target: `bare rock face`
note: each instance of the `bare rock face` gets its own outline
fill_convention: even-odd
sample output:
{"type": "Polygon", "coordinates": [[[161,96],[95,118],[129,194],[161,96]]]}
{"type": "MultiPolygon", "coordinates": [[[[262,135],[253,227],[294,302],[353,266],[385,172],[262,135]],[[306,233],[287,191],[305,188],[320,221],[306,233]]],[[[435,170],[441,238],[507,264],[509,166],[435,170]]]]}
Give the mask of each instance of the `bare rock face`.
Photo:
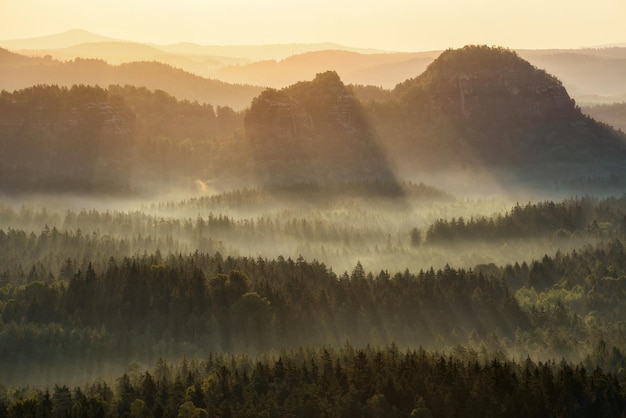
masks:
{"type": "Polygon", "coordinates": [[[311,118],[307,113],[303,107],[295,100],[282,91],[270,90],[266,90],[259,96],[255,98],[245,120],[246,126],[246,133],[250,136],[256,138],[275,138],[288,141],[297,138],[311,134],[312,124],[311,118]]]}
{"type": "Polygon", "coordinates": [[[378,146],[375,133],[369,127],[365,113],[360,103],[343,83],[335,72],[330,71],[320,74],[312,81],[297,83],[280,91],[269,89],[254,99],[245,119],[245,130],[256,164],[264,164],[260,169],[264,174],[271,173],[268,182],[281,182],[296,179],[306,181],[333,181],[374,180],[395,181],[387,164],[384,154],[378,146]]]}
{"type": "Polygon", "coordinates": [[[482,46],[468,46],[461,49],[445,51],[419,76],[399,84],[394,90],[399,106],[393,122],[388,124],[387,132],[393,132],[393,126],[408,126],[397,138],[396,152],[401,159],[406,155],[421,157],[417,151],[411,154],[412,149],[427,150],[423,161],[439,165],[443,162],[456,161],[505,166],[523,167],[569,163],[585,164],[591,160],[612,159],[616,153],[624,156],[624,147],[614,134],[582,114],[559,80],[542,70],[536,68],[513,52],[505,49],[482,46]]]}
{"type": "Polygon", "coordinates": [[[259,138],[280,138],[286,140],[298,138],[302,140],[315,137],[323,141],[326,136],[352,136],[362,133],[364,127],[362,111],[359,102],[341,81],[338,75],[334,72],[327,72],[318,75],[312,82],[300,82],[280,91],[269,89],[254,99],[245,119],[246,134],[250,137],[259,138]]]}
{"type": "Polygon", "coordinates": [[[565,117],[574,115],[576,111],[575,104],[559,80],[518,57],[514,52],[499,48],[471,46],[458,50],[445,51],[420,77],[404,82],[396,87],[395,93],[409,97],[423,95],[421,103],[413,99],[423,113],[444,115],[451,120],[482,124],[482,119],[498,120],[503,119],[511,123],[517,122],[525,124],[532,118],[565,117]]]}
{"type": "Polygon", "coordinates": [[[459,108],[460,117],[467,120],[474,114],[481,116],[481,110],[486,106],[499,113],[510,112],[519,114],[525,112],[536,117],[545,117],[574,111],[574,101],[570,98],[565,89],[557,80],[551,78],[544,72],[537,69],[528,72],[517,70],[502,71],[495,77],[490,74],[462,74],[452,80],[448,80],[448,85],[458,84],[459,108]],[[507,106],[507,101],[516,102],[514,106],[507,106]],[[525,107],[521,107],[522,103],[525,107]]]}

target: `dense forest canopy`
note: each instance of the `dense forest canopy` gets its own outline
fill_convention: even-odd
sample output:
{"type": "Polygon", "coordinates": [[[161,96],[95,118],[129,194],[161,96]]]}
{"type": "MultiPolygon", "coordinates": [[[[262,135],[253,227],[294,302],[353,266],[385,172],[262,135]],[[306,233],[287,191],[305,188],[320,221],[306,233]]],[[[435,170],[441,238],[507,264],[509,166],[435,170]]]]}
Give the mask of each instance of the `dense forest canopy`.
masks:
{"type": "MultiPolygon", "coordinates": [[[[621,416],[626,403],[626,198],[624,185],[625,135],[582,114],[559,80],[506,49],[470,46],[443,52],[426,70],[391,90],[343,83],[339,73],[331,70],[281,89],[257,90],[246,111],[190,99],[147,84],[109,83],[107,88],[89,85],[36,85],[0,95],[0,416],[188,417],[289,416],[445,417],[450,416],[621,416]]],[[[177,72],[149,62],[111,66],[101,61],[78,59],[68,63],[48,62],[52,74],[78,67],[113,74],[159,68],[158,74],[177,72]]],[[[26,58],[25,71],[34,63],[26,58]]]]}
{"type": "MultiPolygon", "coordinates": [[[[504,216],[474,224],[460,220],[446,226],[451,232],[445,236],[435,208],[423,239],[408,222],[397,243],[390,243],[386,228],[357,226],[381,216],[390,209],[372,207],[355,219],[360,207],[353,203],[347,218],[326,218],[347,202],[338,200],[326,213],[300,206],[300,218],[271,217],[241,218],[242,214],[223,215],[212,210],[275,205],[275,194],[251,191],[156,205],[134,212],[54,210],[4,207],[0,212],[0,286],[0,314],[7,372],[18,381],[20,376],[35,376],[39,379],[84,367],[102,373],[108,364],[124,365],[134,359],[151,364],[156,357],[172,358],[181,353],[193,356],[222,350],[253,353],[312,344],[338,345],[347,339],[356,345],[397,343],[406,346],[422,345],[433,349],[467,344],[476,350],[545,359],[562,356],[582,360],[600,340],[619,348],[622,344],[620,287],[626,272],[623,241],[625,237],[623,198],[569,200],[514,207],[504,216]],[[493,240],[492,230],[500,232],[506,246],[499,265],[477,258],[460,244],[460,239],[493,240]],[[320,262],[300,256],[287,257],[278,243],[288,239],[319,255],[320,262]],[[434,268],[422,261],[422,270],[401,269],[405,257],[433,262],[437,253],[442,264],[434,268]],[[228,256],[236,249],[258,253],[269,246],[277,248],[273,256],[228,256]],[[358,259],[342,273],[333,269],[358,255],[376,270],[368,271],[358,259]],[[474,262],[466,268],[452,268],[444,261],[454,259],[474,262]],[[585,242],[597,243],[565,254],[557,248],[577,247],[585,242]],[[23,352],[20,362],[11,353],[20,347],[40,347],[23,352]],[[510,259],[512,253],[535,254],[534,258],[510,259]],[[181,215],[200,211],[209,215],[180,219],[181,215]],[[553,242],[536,245],[543,233],[553,242]],[[110,344],[126,347],[109,353],[110,344]],[[440,248],[447,243],[457,245],[449,251],[440,248]],[[465,237],[465,228],[479,235],[465,237]],[[552,246],[552,256],[541,253],[552,246]],[[344,248],[333,257],[333,248],[344,248]],[[314,251],[316,244],[326,251],[314,251]],[[398,264],[396,272],[387,268],[398,264]]],[[[305,197],[309,192],[282,190],[282,195],[305,197]]],[[[450,207],[449,196],[438,205],[450,207]]]]}
{"type": "Polygon", "coordinates": [[[183,360],[176,364],[159,359],[150,370],[142,371],[132,368],[118,378],[114,384],[99,381],[72,390],[64,385],[57,385],[50,390],[28,390],[12,391],[10,398],[0,402],[0,411],[11,417],[33,417],[54,414],[77,416],[165,416],[169,417],[236,416],[245,417],[270,416],[334,417],[371,416],[399,417],[492,416],[526,417],[531,416],[587,416],[620,417],[625,405],[619,379],[613,374],[565,363],[500,360],[496,358],[480,362],[461,353],[453,355],[427,351],[423,349],[401,350],[395,345],[379,348],[358,349],[347,343],[340,349],[283,351],[279,354],[258,358],[212,355],[201,362],[183,360]]]}

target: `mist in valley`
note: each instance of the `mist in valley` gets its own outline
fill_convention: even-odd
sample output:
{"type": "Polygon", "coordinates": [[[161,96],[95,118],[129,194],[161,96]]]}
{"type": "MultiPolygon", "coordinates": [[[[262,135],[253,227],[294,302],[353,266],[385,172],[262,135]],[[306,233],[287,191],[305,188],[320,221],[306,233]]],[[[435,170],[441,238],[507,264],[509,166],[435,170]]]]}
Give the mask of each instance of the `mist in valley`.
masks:
{"type": "MultiPolygon", "coordinates": [[[[428,185],[405,183],[402,196],[386,196],[348,184],[326,189],[303,184],[289,187],[244,189],[188,195],[142,198],[98,197],[73,195],[4,197],[0,212],[0,241],[2,258],[3,317],[8,327],[5,337],[13,340],[11,326],[20,315],[47,329],[70,319],[84,324],[85,337],[97,352],[123,336],[117,333],[128,326],[88,319],[90,302],[73,315],[51,301],[43,305],[41,292],[48,288],[59,302],[90,273],[98,283],[121,269],[131,269],[125,279],[157,280],[156,272],[163,270],[173,283],[185,284],[186,269],[197,268],[210,301],[214,279],[242,271],[248,284],[243,287],[267,302],[268,311],[263,335],[257,335],[248,327],[230,325],[239,306],[234,299],[227,319],[220,318],[214,301],[202,306],[201,333],[189,331],[188,316],[181,317],[177,337],[167,325],[162,330],[154,329],[159,320],[146,312],[139,323],[127,329],[133,336],[124,350],[70,360],[71,341],[61,342],[62,357],[40,353],[34,363],[25,358],[7,367],[7,383],[16,384],[82,384],[96,377],[117,376],[125,371],[129,363],[138,362],[144,369],[160,358],[176,363],[181,355],[201,359],[216,351],[256,354],[312,344],[336,346],[345,343],[383,345],[396,341],[401,347],[418,345],[436,350],[456,350],[459,344],[474,350],[499,350],[515,359],[527,354],[537,359],[548,359],[556,353],[581,360],[594,348],[593,343],[569,345],[557,352],[537,335],[528,332],[526,343],[514,340],[523,329],[519,324],[507,331],[493,317],[485,329],[485,316],[464,326],[432,325],[420,330],[393,327],[378,304],[357,315],[375,315],[381,323],[345,318],[345,325],[319,322],[320,302],[305,308],[304,318],[317,318],[315,329],[302,335],[279,332],[287,323],[276,292],[294,292],[297,288],[288,287],[309,279],[299,271],[306,266],[324,277],[324,292],[339,291],[332,286],[350,286],[342,292],[354,292],[356,270],[375,299],[378,286],[415,274],[437,275],[452,270],[461,277],[503,280],[505,267],[517,269],[517,276],[498,286],[507,286],[511,297],[520,292],[527,309],[551,305],[530,283],[534,263],[584,248],[600,247],[623,237],[626,227],[619,214],[624,206],[623,200],[589,197],[550,201],[527,195],[509,196],[484,196],[479,193],[457,197],[428,185]],[[487,219],[482,231],[465,229],[460,225],[487,219]],[[577,214],[573,219],[556,217],[573,211],[577,214]],[[527,218],[512,218],[514,213],[526,213],[527,218]],[[224,326],[233,326],[226,341],[224,326]],[[266,270],[263,265],[278,265],[266,270]]],[[[147,300],[138,293],[132,303],[137,309],[156,309],[154,295],[147,300]]],[[[427,309],[419,323],[436,318],[427,309]]],[[[358,309],[363,300],[340,309],[358,309]]],[[[120,299],[122,313],[132,308],[120,299]]],[[[454,308],[453,318],[468,314],[454,308]]],[[[129,291],[130,283],[120,288],[121,295],[129,291]]]]}
{"type": "MultiPolygon", "coordinates": [[[[406,57],[419,69],[392,88],[350,84],[339,71],[323,70],[307,78],[269,88],[211,83],[159,66],[172,79],[189,80],[186,93],[130,83],[131,67],[96,62],[50,63],[50,58],[24,60],[39,71],[48,64],[60,72],[51,82],[74,78],[83,64],[108,74],[107,87],[36,85],[0,93],[0,382],[0,411],[44,410],[51,390],[55,406],[68,396],[75,408],[124,415],[131,411],[172,416],[185,412],[218,416],[253,410],[284,379],[285,363],[295,392],[302,379],[327,411],[347,409],[351,399],[367,412],[387,409],[400,417],[422,408],[444,417],[442,397],[418,383],[419,392],[403,395],[399,362],[407,360],[406,370],[468,370],[467,375],[508,367],[532,387],[540,387],[530,376],[559,376],[596,370],[594,379],[624,381],[624,301],[626,218],[625,172],[626,140],[618,125],[620,108],[589,107],[581,111],[562,82],[504,47],[471,46],[423,56],[371,54],[356,69],[344,64],[349,78],[367,73],[371,65],[386,74],[406,57]],[[376,368],[389,375],[385,382],[364,377],[376,368]],[[229,98],[209,105],[206,98],[222,94],[229,98]],[[325,386],[342,396],[322,392],[325,386]]],[[[280,80],[282,66],[311,58],[305,55],[258,65],[280,80]]],[[[614,383],[615,404],[623,403],[623,388],[614,383]]],[[[585,396],[592,400],[597,386],[585,384],[585,396]]],[[[467,395],[479,406],[493,402],[467,395]]],[[[507,373],[511,388],[520,382],[507,373]]],[[[554,64],[558,56],[540,55],[554,64]]]]}

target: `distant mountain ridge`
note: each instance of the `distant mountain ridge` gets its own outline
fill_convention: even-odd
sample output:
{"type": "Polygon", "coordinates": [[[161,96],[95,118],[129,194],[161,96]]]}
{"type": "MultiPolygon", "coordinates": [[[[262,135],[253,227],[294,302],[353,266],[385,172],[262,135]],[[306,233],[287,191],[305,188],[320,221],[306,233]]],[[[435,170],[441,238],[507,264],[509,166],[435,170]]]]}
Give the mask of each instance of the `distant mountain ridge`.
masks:
{"type": "MultiPolygon", "coordinates": [[[[231,83],[259,85],[266,87],[283,88],[301,80],[314,78],[315,74],[329,70],[336,70],[346,84],[369,84],[390,89],[397,84],[422,72],[442,51],[412,52],[395,52],[351,47],[332,43],[256,45],[201,45],[190,43],[181,43],[169,45],[149,44],[112,39],[80,30],[72,30],[65,33],[25,40],[0,41],[0,46],[26,55],[42,57],[48,55],[61,60],[72,60],[77,57],[103,59],[112,64],[137,61],[159,61],[203,77],[218,79],[231,83]],[[111,47],[112,43],[118,42],[122,50],[117,54],[111,47]]],[[[561,80],[571,96],[583,104],[616,102],[626,100],[626,47],[620,45],[594,48],[533,50],[517,49],[519,55],[534,65],[556,76],[561,80]]]]}
{"type": "Polygon", "coordinates": [[[246,85],[235,85],[216,80],[204,78],[159,62],[138,62],[126,63],[115,66],[100,60],[79,58],[66,62],[62,62],[49,58],[25,57],[0,48],[0,89],[12,91],[40,84],[52,84],[70,87],[75,84],[96,85],[103,87],[111,85],[128,85],[142,86],[152,89],[164,90],[180,99],[207,103],[217,106],[228,106],[239,110],[247,106],[255,95],[262,91],[261,87],[246,85]]]}
{"type": "Polygon", "coordinates": [[[154,45],[163,50],[171,53],[195,55],[213,55],[225,57],[244,59],[251,61],[276,60],[282,60],[291,56],[311,52],[334,50],[340,50],[348,52],[353,52],[361,54],[374,54],[385,53],[389,51],[366,48],[359,48],[328,42],[323,43],[297,43],[273,44],[251,45],[200,45],[192,43],[181,43],[166,45],[154,45]]]}
{"type": "Polygon", "coordinates": [[[182,55],[217,56],[255,61],[272,59],[279,60],[298,54],[314,51],[333,50],[341,50],[366,54],[387,52],[382,50],[369,48],[357,48],[330,42],[312,43],[295,43],[252,45],[204,45],[188,42],[182,42],[165,45],[118,39],[100,35],[81,29],[73,29],[59,33],[31,38],[0,40],[0,47],[12,50],[38,50],[70,48],[82,44],[106,42],[119,42],[129,44],[149,46],[160,50],[164,52],[182,55]]]}
{"type": "Polygon", "coordinates": [[[71,29],[60,33],[29,38],[5,40],[0,40],[0,47],[13,50],[26,49],[52,49],[65,48],[84,43],[95,42],[121,41],[118,39],[100,35],[81,29],[71,29]]]}
{"type": "Polygon", "coordinates": [[[626,132],[626,101],[620,103],[606,104],[600,104],[592,106],[583,107],[582,111],[597,120],[608,124],[617,129],[626,132]]]}
{"type": "Polygon", "coordinates": [[[216,78],[235,83],[246,83],[277,88],[282,88],[303,80],[314,78],[316,74],[331,70],[337,72],[347,83],[381,86],[388,88],[394,87],[397,83],[425,70],[427,66],[440,53],[436,52],[410,53],[389,53],[365,54],[342,50],[325,50],[308,52],[291,56],[280,61],[271,60],[261,61],[244,65],[235,65],[225,66],[219,69],[214,73],[216,78]]]}
{"type": "MultiPolygon", "coordinates": [[[[509,188],[520,182],[526,187],[558,186],[589,178],[600,185],[605,178],[621,188],[626,184],[626,136],[583,114],[560,81],[507,49],[477,46],[445,51],[421,74],[407,80],[388,91],[347,86],[335,71],[320,72],[310,81],[302,81],[282,89],[258,89],[245,112],[238,113],[229,108],[178,100],[163,89],[154,91],[130,86],[112,86],[106,91],[95,87],[77,86],[69,90],[47,85],[0,95],[2,123],[0,143],[3,180],[19,190],[22,179],[30,181],[23,187],[36,189],[56,178],[58,188],[65,182],[84,188],[119,185],[129,191],[151,182],[165,185],[193,184],[197,181],[283,187],[292,184],[317,184],[369,182],[397,192],[401,180],[424,181],[447,175],[453,182],[488,180],[509,188]],[[74,156],[74,149],[91,141],[114,151],[103,158],[74,156]],[[82,184],[69,181],[74,174],[59,178],[46,174],[49,169],[51,173],[92,173],[98,181],[82,184]],[[376,98],[362,104],[355,94],[376,98]],[[116,182],[106,183],[107,172],[115,173],[116,182]],[[136,183],[121,180],[132,172],[136,183]],[[55,170],[55,162],[62,161],[63,169],[55,170]],[[70,146],[65,143],[65,132],[69,133],[70,146]],[[59,157],[47,158],[47,151],[59,157]],[[115,147],[107,146],[110,136],[115,147]],[[28,162],[37,155],[36,163],[28,162]]],[[[162,72],[159,85],[171,88],[166,82],[186,73],[163,64],[139,63],[111,66],[102,61],[81,59],[63,63],[49,59],[28,58],[0,49],[0,83],[10,79],[2,75],[7,68],[41,76],[41,68],[47,68],[46,77],[74,74],[72,81],[85,84],[115,80],[118,71],[126,76],[124,84],[143,84],[154,71],[162,72]]],[[[213,82],[188,74],[190,79],[206,83],[213,82]]],[[[217,83],[225,89],[241,87],[217,83]]]]}

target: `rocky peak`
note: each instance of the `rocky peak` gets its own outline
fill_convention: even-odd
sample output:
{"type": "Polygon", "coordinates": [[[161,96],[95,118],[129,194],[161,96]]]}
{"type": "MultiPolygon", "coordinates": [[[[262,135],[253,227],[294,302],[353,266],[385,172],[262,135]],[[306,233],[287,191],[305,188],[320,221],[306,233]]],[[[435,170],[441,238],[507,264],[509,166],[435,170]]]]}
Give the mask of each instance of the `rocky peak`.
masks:
{"type": "Polygon", "coordinates": [[[245,118],[245,129],[255,160],[267,165],[263,168],[264,175],[270,175],[269,182],[285,182],[298,176],[305,181],[334,180],[375,179],[396,182],[378,145],[373,131],[369,131],[364,111],[358,101],[335,72],[329,71],[317,75],[312,81],[300,82],[281,90],[268,89],[254,99],[245,118]]]}
{"type": "Polygon", "coordinates": [[[84,135],[86,140],[94,136],[105,138],[127,138],[133,135],[134,127],[132,115],[120,100],[109,97],[106,91],[97,87],[75,86],[70,89],[53,86],[37,86],[11,94],[6,94],[0,101],[0,127],[15,132],[30,132],[30,136],[53,132],[58,133],[84,135]]]}
{"type": "Polygon", "coordinates": [[[386,120],[377,120],[381,134],[395,144],[392,148],[395,159],[410,168],[417,162],[435,167],[444,167],[451,162],[481,166],[487,164],[491,167],[509,168],[516,167],[526,175],[530,168],[536,173],[538,167],[553,168],[568,173],[569,167],[592,166],[594,162],[603,161],[595,166],[600,172],[605,162],[614,162],[626,154],[623,142],[614,132],[583,115],[559,80],[544,71],[533,66],[510,50],[483,46],[468,46],[461,49],[444,51],[421,75],[397,85],[393,92],[396,100],[389,103],[386,120]]]}
{"type": "Polygon", "coordinates": [[[260,138],[270,137],[287,140],[309,133],[311,129],[311,118],[300,104],[293,98],[289,96],[283,91],[268,89],[261,93],[258,97],[254,99],[245,119],[246,132],[249,137],[260,138]]]}
{"type": "Polygon", "coordinates": [[[484,46],[467,46],[461,49],[446,51],[430,65],[422,75],[398,85],[394,90],[395,94],[409,102],[420,103],[421,111],[429,113],[443,114],[452,120],[469,121],[481,123],[483,118],[503,118],[513,123],[527,124],[529,118],[549,118],[569,116],[577,112],[573,101],[559,80],[542,70],[536,68],[512,51],[501,48],[492,48],[484,46]]]}
{"type": "Polygon", "coordinates": [[[300,82],[279,91],[271,89],[264,91],[261,95],[254,99],[245,119],[246,132],[248,136],[257,138],[271,136],[285,139],[289,138],[318,137],[353,135],[363,130],[363,117],[359,102],[342,82],[336,72],[329,71],[317,75],[314,80],[306,82],[300,82]]]}

